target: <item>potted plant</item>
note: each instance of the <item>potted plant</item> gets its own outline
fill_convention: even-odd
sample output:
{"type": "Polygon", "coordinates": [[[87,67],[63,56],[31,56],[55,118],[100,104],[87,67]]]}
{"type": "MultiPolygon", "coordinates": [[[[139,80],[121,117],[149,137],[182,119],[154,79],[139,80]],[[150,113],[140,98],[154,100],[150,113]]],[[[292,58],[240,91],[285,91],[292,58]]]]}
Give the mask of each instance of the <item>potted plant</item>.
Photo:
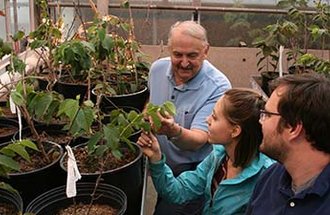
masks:
{"type": "MultiPolygon", "coordinates": [[[[160,110],[171,114],[175,114],[175,108],[172,102],[167,102],[160,106],[148,104],[144,115],[133,110],[128,113],[120,109],[116,109],[110,112],[110,121],[105,125],[101,123],[99,128],[93,129],[95,133],[91,136],[88,142],[73,148],[73,152],[76,158],[78,166],[81,172],[83,182],[92,182],[99,181],[102,177],[102,182],[113,185],[121,189],[126,193],[128,201],[127,214],[137,214],[141,205],[141,201],[143,185],[143,161],[142,152],[139,146],[131,141],[130,137],[137,130],[143,129],[147,131],[151,130],[149,122],[144,120],[145,114],[152,117],[156,127],[160,127],[160,122],[156,112],[160,110]]],[[[67,155],[64,155],[61,161],[62,168],[66,170],[67,155]]]]}
{"type": "MultiPolygon", "coordinates": [[[[14,102],[17,106],[26,120],[31,132],[34,136],[38,149],[43,155],[47,155],[49,151],[44,147],[43,138],[39,133],[35,126],[33,119],[42,118],[48,120],[54,116],[68,119],[63,129],[69,133],[73,139],[83,135],[89,137],[88,150],[89,155],[93,156],[97,155],[102,160],[110,154],[115,156],[118,160],[123,152],[122,150],[132,149],[138,151],[140,149],[129,141],[129,136],[134,129],[150,129],[148,122],[144,121],[143,114],[131,112],[127,114],[122,113],[122,111],[114,110],[110,113],[104,113],[99,107],[101,102],[98,98],[95,104],[87,98],[80,100],[79,96],[75,98],[64,98],[52,91],[52,87],[46,87],[45,90],[36,90],[34,84],[34,80],[39,77],[35,74],[25,74],[24,70],[21,79],[16,86],[15,91],[11,92],[11,96],[14,102]],[[108,114],[115,119],[102,126],[102,119],[107,116],[103,114],[108,114]],[[121,126],[126,121],[130,123],[125,126],[121,126]]],[[[130,77],[137,78],[133,84],[127,85],[129,89],[139,89],[138,84],[145,83],[146,79],[141,80],[148,71],[144,70],[143,75],[135,72],[145,64],[138,62],[139,47],[132,36],[126,40],[117,35],[114,30],[118,28],[128,28],[127,23],[122,22],[117,18],[109,19],[107,18],[95,20],[95,25],[90,26],[91,30],[87,33],[85,38],[68,40],[57,44],[58,46],[51,51],[51,60],[45,58],[50,67],[54,66],[58,68],[57,72],[52,72],[57,79],[62,73],[61,67],[75,72],[68,75],[75,77],[77,76],[72,74],[84,74],[88,81],[88,89],[92,85],[91,80],[96,80],[95,89],[100,98],[109,91],[105,89],[114,89],[110,79],[124,83],[129,82],[123,77],[130,77]],[[90,59],[91,64],[87,63],[82,69],[71,69],[82,66],[67,58],[72,57],[72,53],[76,54],[78,49],[79,53],[76,58],[90,59]],[[95,28],[101,23],[108,28],[114,21],[115,27],[110,34],[106,33],[104,37],[102,35],[102,29],[95,28]],[[108,44],[112,38],[116,38],[115,49],[106,52],[105,58],[99,54],[113,46],[108,44]],[[99,41],[92,38],[99,37],[99,41]],[[129,46],[129,50],[124,48],[129,46]],[[107,88],[102,86],[112,86],[107,88]]],[[[36,48],[36,50],[42,49],[48,45],[43,40],[49,39],[48,37],[42,38],[37,32],[33,32],[34,37],[30,46],[36,48]]],[[[157,124],[157,114],[151,114],[157,124]]],[[[151,108],[154,112],[162,107],[151,108]]],[[[140,174],[143,165],[140,160],[140,174]]],[[[172,113],[170,104],[167,111],[172,113]]],[[[57,178],[54,176],[46,175],[50,178],[57,178]]],[[[96,188],[99,183],[96,181],[96,188]]],[[[50,23],[46,20],[45,24],[50,23]]],[[[45,27],[47,31],[47,24],[45,27]]]]}
{"type": "MultiPolygon", "coordinates": [[[[63,149],[59,145],[45,141],[37,131],[31,116],[31,102],[36,94],[34,90],[33,84],[33,76],[27,75],[25,69],[26,65],[12,49],[10,55],[10,62],[7,68],[8,75],[19,74],[12,81],[5,86],[10,98],[16,106],[15,110],[20,114],[17,115],[22,115],[34,136],[37,147],[30,147],[26,150],[20,149],[23,146],[36,146],[31,140],[17,139],[15,142],[14,146],[20,148],[19,155],[24,155],[26,159],[22,159],[14,153],[12,153],[13,157],[19,164],[21,168],[16,171],[9,172],[9,178],[3,178],[3,180],[14,186],[20,193],[24,201],[27,203],[38,194],[53,186],[57,186],[60,178],[53,172],[57,169],[61,172],[58,162],[63,153],[63,149]],[[47,169],[49,172],[48,178],[38,178],[48,174],[43,174],[42,171],[46,171],[47,169]],[[55,179],[58,177],[58,181],[56,180],[53,183],[52,179],[55,179]],[[47,179],[48,179],[48,183],[42,183],[47,179]],[[30,184],[32,186],[26,186],[26,183],[30,184]]],[[[35,110],[41,115],[47,112],[52,112],[52,109],[46,107],[47,111],[42,111],[45,103],[34,104],[35,110]]],[[[22,32],[19,32],[12,37],[14,42],[18,41],[25,36],[22,32]]],[[[7,150],[8,142],[1,145],[1,150],[7,150]]],[[[46,94],[43,98],[47,98],[46,94]]]]}
{"type": "MultiPolygon", "coordinates": [[[[312,70],[316,72],[329,73],[329,60],[308,53],[308,50],[314,48],[319,48],[323,51],[330,48],[327,45],[329,41],[329,19],[330,21],[329,5],[324,1],[320,0],[313,2],[314,13],[305,13],[310,9],[308,6],[308,1],[288,0],[282,0],[278,2],[278,6],[287,9],[287,14],[281,18],[274,24],[269,25],[264,28],[264,34],[257,38],[253,45],[261,50],[256,55],[260,57],[257,64],[259,72],[267,68],[267,70],[261,74],[270,75],[266,72],[271,72],[271,78],[275,78],[279,76],[277,70],[279,63],[280,48],[282,45],[285,49],[284,55],[288,63],[288,71],[285,73],[295,73],[295,74],[312,70]],[[268,69],[269,64],[272,69],[268,69]]],[[[263,90],[267,91],[266,86],[263,90]]]]}
{"type": "MultiPolygon", "coordinates": [[[[18,162],[13,157],[17,156],[28,161],[31,159],[27,152],[28,148],[35,150],[36,146],[32,143],[25,141],[26,142],[16,143],[18,142],[12,143],[13,142],[1,143],[6,145],[0,149],[0,175],[2,179],[6,179],[9,177],[9,173],[19,171],[20,167],[18,162]]],[[[18,215],[23,213],[23,201],[18,191],[9,184],[4,181],[5,180],[0,180],[0,209],[2,213],[7,214],[14,214],[18,215]]]]}
{"type": "MultiPolygon", "coordinates": [[[[148,97],[147,80],[149,64],[146,60],[146,56],[141,51],[139,42],[135,39],[134,32],[134,26],[132,18],[128,21],[122,19],[113,15],[109,15],[101,17],[97,11],[95,11],[96,16],[85,31],[84,38],[93,45],[95,51],[90,54],[92,54],[93,64],[91,70],[92,76],[96,79],[96,83],[93,87],[93,91],[97,96],[101,97],[101,105],[112,106],[132,106],[142,111],[148,97]]],[[[131,10],[127,1],[122,6],[131,10]]]]}
{"type": "Polygon", "coordinates": [[[126,196],[124,192],[118,188],[114,186],[102,183],[95,190],[95,183],[77,183],[77,196],[74,198],[75,204],[73,204],[73,200],[71,198],[67,198],[65,194],[65,186],[58,187],[48,191],[39,196],[30,203],[27,208],[25,213],[31,213],[35,215],[54,214],[62,215],[63,214],[85,214],[83,215],[94,214],[121,215],[125,214],[127,206],[127,200],[126,196]]]}

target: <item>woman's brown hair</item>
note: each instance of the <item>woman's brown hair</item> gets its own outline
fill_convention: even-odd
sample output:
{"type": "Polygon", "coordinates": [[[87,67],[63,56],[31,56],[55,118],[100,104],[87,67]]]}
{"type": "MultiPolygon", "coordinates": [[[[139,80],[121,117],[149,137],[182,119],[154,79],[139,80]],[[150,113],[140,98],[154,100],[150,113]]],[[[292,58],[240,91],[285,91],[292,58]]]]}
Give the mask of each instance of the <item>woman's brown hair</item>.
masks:
{"type": "Polygon", "coordinates": [[[238,143],[235,149],[235,157],[234,166],[246,167],[251,162],[258,152],[259,146],[261,144],[263,136],[261,126],[259,122],[260,110],[264,108],[265,102],[260,94],[255,91],[251,89],[239,88],[235,88],[229,90],[225,92],[224,97],[224,113],[223,113],[227,120],[234,125],[239,125],[241,128],[241,132],[238,137],[239,139],[238,143]]]}

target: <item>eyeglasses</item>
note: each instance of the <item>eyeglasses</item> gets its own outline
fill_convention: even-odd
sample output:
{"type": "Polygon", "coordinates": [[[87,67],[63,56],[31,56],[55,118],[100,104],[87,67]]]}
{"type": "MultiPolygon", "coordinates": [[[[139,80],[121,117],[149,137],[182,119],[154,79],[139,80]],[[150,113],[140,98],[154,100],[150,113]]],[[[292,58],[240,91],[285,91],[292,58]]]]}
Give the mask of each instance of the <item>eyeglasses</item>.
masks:
{"type": "Polygon", "coordinates": [[[259,116],[260,121],[263,121],[267,118],[271,117],[271,115],[280,116],[280,113],[271,112],[263,110],[260,110],[260,118],[259,116]]]}

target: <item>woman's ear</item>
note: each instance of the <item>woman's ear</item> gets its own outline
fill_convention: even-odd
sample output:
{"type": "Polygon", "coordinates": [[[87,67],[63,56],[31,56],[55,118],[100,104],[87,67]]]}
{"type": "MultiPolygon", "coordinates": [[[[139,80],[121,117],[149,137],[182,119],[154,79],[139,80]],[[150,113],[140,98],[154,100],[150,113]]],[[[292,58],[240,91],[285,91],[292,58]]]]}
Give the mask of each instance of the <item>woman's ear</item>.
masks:
{"type": "Polygon", "coordinates": [[[241,132],[241,127],[238,125],[234,125],[233,128],[231,135],[232,138],[235,138],[239,136],[241,132]]]}

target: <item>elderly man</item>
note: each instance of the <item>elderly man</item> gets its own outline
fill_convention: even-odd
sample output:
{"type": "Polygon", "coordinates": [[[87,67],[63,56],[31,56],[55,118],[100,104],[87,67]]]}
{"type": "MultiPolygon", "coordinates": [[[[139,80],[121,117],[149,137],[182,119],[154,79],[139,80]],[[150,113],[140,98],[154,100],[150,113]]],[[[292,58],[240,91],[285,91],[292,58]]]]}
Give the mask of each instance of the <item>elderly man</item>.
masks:
{"type": "MultiPolygon", "coordinates": [[[[231,85],[227,77],[216,68],[206,59],[209,48],[205,29],[200,25],[192,21],[185,21],[183,22],[178,22],[171,27],[168,40],[168,48],[170,57],[160,59],[154,62],[151,67],[149,77],[150,102],[158,105],[163,103],[168,100],[173,102],[177,109],[177,115],[173,118],[169,116],[165,116],[161,118],[162,127],[156,133],[162,151],[166,157],[166,162],[171,168],[175,176],[179,175],[182,171],[194,170],[198,164],[212,151],[212,146],[207,144],[207,126],[206,119],[211,113],[216,102],[231,85]]],[[[203,207],[203,200],[199,200],[182,205],[169,204],[158,197],[155,214],[196,214],[200,213],[203,207]]]]}
{"type": "Polygon", "coordinates": [[[277,87],[267,102],[264,110],[261,111],[260,120],[264,135],[260,150],[269,156],[277,160],[280,163],[275,164],[265,171],[256,186],[246,214],[261,215],[309,214],[318,215],[330,214],[330,117],[330,80],[321,76],[309,74],[304,75],[286,76],[278,81],[277,87]]]}

